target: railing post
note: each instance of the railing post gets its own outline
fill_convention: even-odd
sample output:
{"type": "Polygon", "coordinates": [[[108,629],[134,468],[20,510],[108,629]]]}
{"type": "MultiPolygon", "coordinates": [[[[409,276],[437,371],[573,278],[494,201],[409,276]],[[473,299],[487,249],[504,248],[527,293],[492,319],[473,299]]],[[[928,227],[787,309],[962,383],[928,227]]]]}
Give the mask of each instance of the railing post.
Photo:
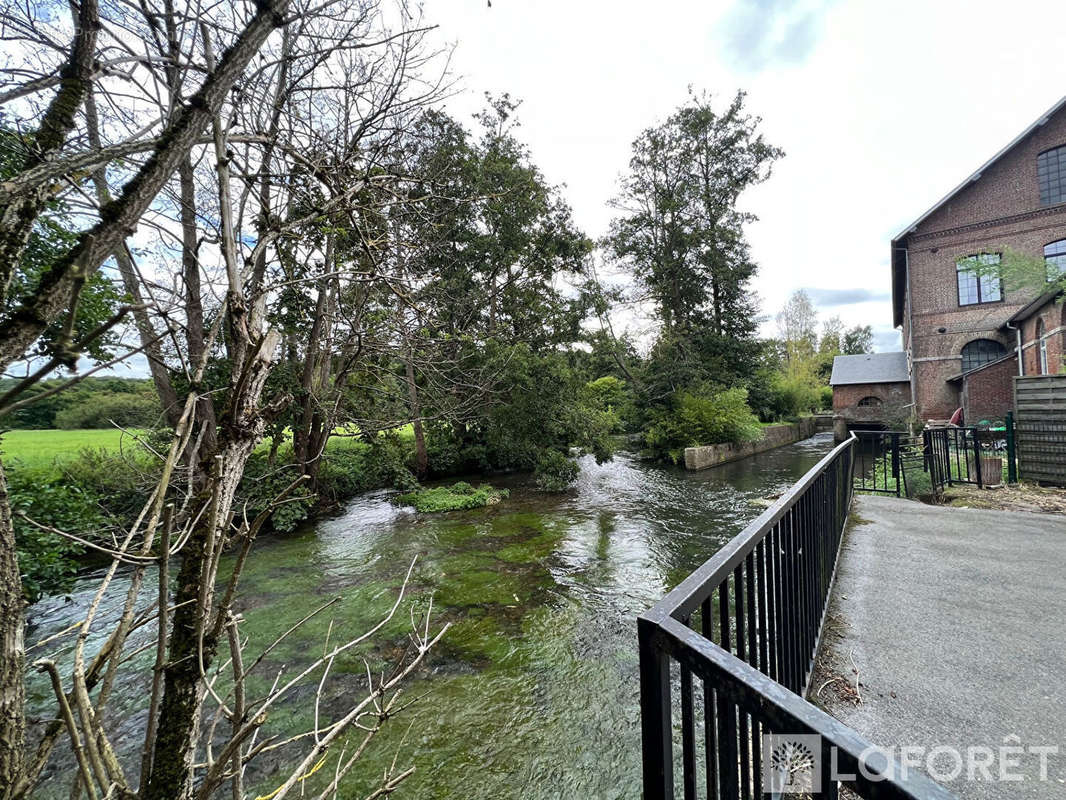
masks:
{"type": "Polygon", "coordinates": [[[656,626],[650,619],[638,618],[638,631],[643,777],[643,800],[673,800],[673,763],[669,656],[658,648],[654,639],[656,626]]]}
{"type": "Polygon", "coordinates": [[[972,438],[977,487],[983,488],[981,457],[981,451],[980,440],[978,434],[978,429],[975,427],[971,429],[972,438]]]}
{"type": "Polygon", "coordinates": [[[900,476],[901,470],[900,435],[898,432],[891,432],[892,462],[893,475],[896,486],[895,493],[897,497],[901,496],[900,476]]]}
{"type": "Polygon", "coordinates": [[[1015,437],[1016,433],[1014,415],[1013,410],[1007,412],[1006,417],[1006,430],[1008,473],[1008,484],[1018,483],[1016,456],[1016,446],[1015,437]]]}

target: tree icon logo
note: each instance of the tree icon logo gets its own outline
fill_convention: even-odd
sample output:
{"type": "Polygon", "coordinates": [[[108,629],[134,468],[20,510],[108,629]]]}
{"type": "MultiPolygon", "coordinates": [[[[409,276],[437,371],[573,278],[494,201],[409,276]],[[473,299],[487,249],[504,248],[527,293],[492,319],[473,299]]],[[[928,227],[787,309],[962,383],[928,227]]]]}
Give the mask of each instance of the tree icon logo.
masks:
{"type": "Polygon", "coordinates": [[[769,734],[763,736],[762,761],[763,781],[767,791],[777,794],[800,794],[818,792],[821,788],[821,743],[819,735],[799,734],[769,734]]]}

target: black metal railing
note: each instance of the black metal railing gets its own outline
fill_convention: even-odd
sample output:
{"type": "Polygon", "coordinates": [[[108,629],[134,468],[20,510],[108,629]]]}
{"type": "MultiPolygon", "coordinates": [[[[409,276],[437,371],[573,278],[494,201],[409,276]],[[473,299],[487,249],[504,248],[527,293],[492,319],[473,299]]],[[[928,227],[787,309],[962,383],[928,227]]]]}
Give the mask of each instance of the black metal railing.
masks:
{"type": "Polygon", "coordinates": [[[838,775],[850,774],[849,786],[863,797],[896,798],[949,798],[953,795],[918,774],[908,775],[852,730],[806,701],[834,574],[839,547],[852,498],[852,473],[857,440],[854,435],[824,458],[771,507],[638,620],[640,668],[644,793],[645,800],[667,800],[680,790],[684,798],[760,798],[769,788],[763,778],[763,734],[819,735],[821,797],[837,798],[838,775]],[[676,741],[673,719],[675,699],[680,709],[680,742],[676,741]]]}
{"type": "Polygon", "coordinates": [[[901,431],[853,430],[857,440],[853,476],[854,488],[859,491],[905,497],[911,494],[907,476],[923,469],[924,450],[921,438],[901,431]]]}
{"type": "Polygon", "coordinates": [[[1004,482],[1005,473],[1009,476],[1013,450],[1006,429],[995,429],[971,427],[928,428],[923,433],[926,470],[929,474],[934,490],[939,491],[945,486],[960,484],[971,484],[980,487],[996,485],[1004,482]]]}

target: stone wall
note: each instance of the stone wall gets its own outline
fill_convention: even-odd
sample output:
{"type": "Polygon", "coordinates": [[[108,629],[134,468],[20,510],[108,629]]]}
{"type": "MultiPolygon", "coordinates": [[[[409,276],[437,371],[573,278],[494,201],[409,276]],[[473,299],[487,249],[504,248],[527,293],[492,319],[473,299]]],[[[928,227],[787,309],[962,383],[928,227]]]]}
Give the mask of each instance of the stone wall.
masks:
{"type": "Polygon", "coordinates": [[[762,438],[749,442],[737,442],[686,448],[684,454],[685,468],[691,470],[700,470],[726,463],[789,444],[812,436],[816,429],[816,420],[813,416],[803,418],[797,423],[775,425],[764,428],[762,438]]]}

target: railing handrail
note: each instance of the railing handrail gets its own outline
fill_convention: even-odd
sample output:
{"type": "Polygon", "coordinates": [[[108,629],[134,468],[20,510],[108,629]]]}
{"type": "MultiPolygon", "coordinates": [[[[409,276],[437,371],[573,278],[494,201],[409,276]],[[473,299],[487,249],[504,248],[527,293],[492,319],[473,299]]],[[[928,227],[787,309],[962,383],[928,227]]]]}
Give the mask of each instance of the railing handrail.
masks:
{"type": "Polygon", "coordinates": [[[946,800],[955,796],[920,773],[903,772],[896,759],[805,699],[814,669],[854,490],[852,477],[859,438],[853,434],[824,457],[772,505],[638,619],[641,702],[642,752],[645,800],[666,800],[675,796],[676,729],[672,721],[674,686],[680,694],[681,776],[686,800],[697,797],[698,765],[702,764],[708,795],[733,800],[761,797],[763,786],[762,734],[817,734],[823,757],[819,768],[828,784],[825,797],[836,798],[838,783],[852,784],[863,796],[908,800],[946,800]],[[697,755],[697,727],[702,724],[704,755],[697,755]]]}
{"type": "Polygon", "coordinates": [[[840,455],[850,447],[856,438],[853,432],[849,438],[834,448],[765,511],[748,524],[745,528],[639,618],[658,623],[668,617],[680,620],[693,613],[723,579],[750,554],[773,526],[783,518],[827,467],[840,455]],[[703,592],[709,586],[709,592],[703,592]]]}
{"type": "Polygon", "coordinates": [[[897,758],[892,759],[857,732],[712,641],[676,620],[667,618],[659,625],[658,642],[670,655],[702,679],[718,679],[717,690],[740,707],[765,717],[786,720],[791,732],[818,734],[826,745],[837,750],[839,759],[836,763],[839,769],[853,774],[860,789],[874,789],[873,784],[882,784],[884,776],[891,775],[893,780],[893,797],[917,800],[957,800],[955,795],[916,770],[903,770],[897,758]],[[729,683],[739,683],[750,689],[749,693],[729,691],[729,683]],[[752,694],[759,697],[758,704],[751,700],[752,694]]]}

